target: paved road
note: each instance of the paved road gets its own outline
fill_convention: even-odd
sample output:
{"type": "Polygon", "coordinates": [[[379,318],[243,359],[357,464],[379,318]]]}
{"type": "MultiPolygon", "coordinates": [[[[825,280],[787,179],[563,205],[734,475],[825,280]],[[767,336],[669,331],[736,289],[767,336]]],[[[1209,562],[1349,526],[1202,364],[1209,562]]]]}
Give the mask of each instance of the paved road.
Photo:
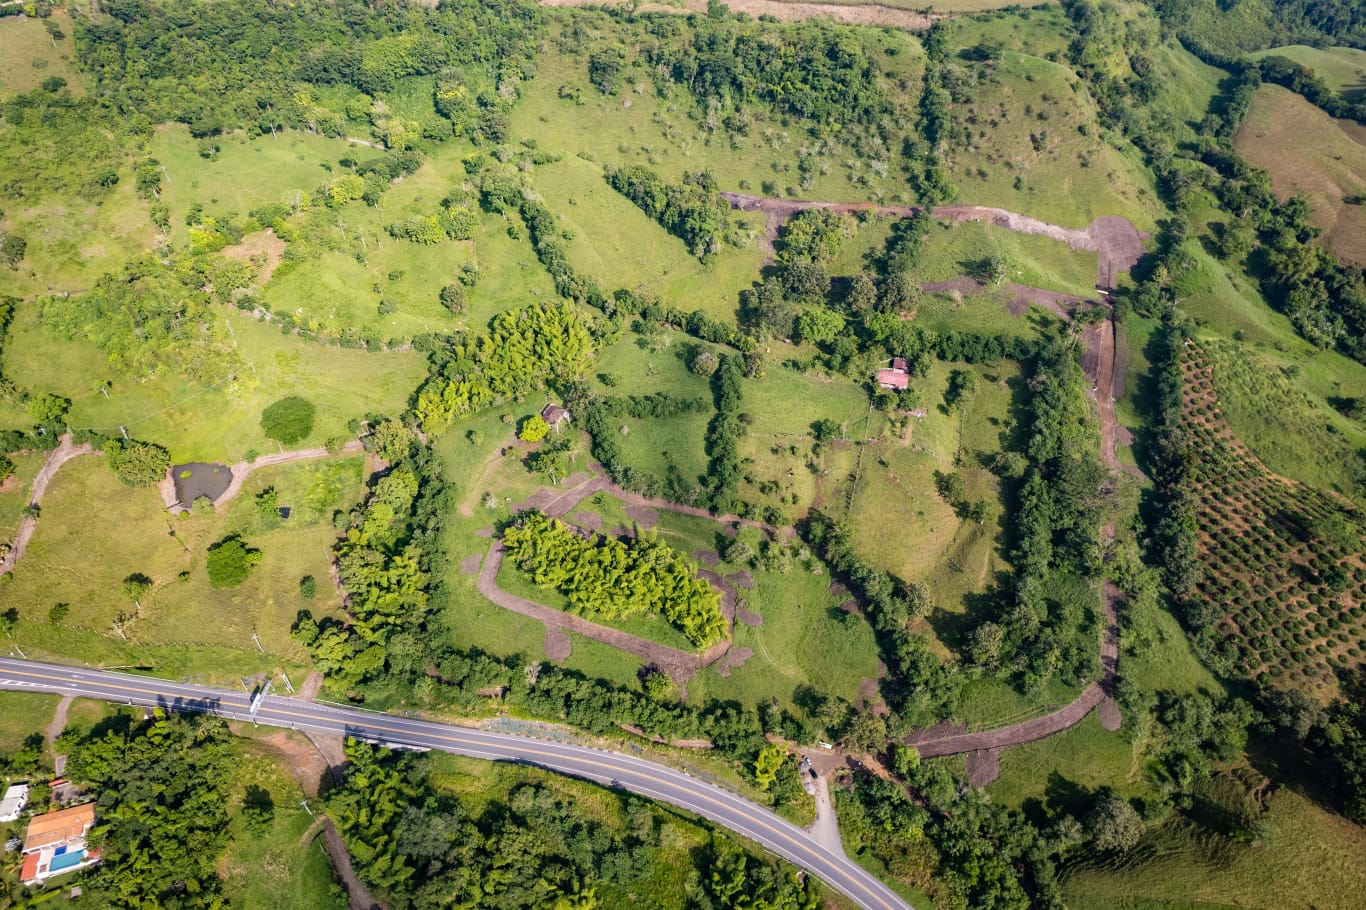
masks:
{"type": "MultiPolygon", "coordinates": [[[[302,702],[291,698],[268,696],[262,701],[255,719],[259,724],[340,734],[385,745],[438,750],[481,759],[519,762],[608,785],[677,806],[742,835],[804,869],[867,910],[913,910],[910,904],[873,876],[842,855],[834,854],[805,832],[770,811],[731,792],[668,767],[623,754],[577,745],[410,719],[332,705],[302,702]]],[[[183,712],[209,713],[235,720],[249,720],[249,698],[245,693],[183,684],[149,678],[0,657],[0,688],[52,692],[183,712]]]]}

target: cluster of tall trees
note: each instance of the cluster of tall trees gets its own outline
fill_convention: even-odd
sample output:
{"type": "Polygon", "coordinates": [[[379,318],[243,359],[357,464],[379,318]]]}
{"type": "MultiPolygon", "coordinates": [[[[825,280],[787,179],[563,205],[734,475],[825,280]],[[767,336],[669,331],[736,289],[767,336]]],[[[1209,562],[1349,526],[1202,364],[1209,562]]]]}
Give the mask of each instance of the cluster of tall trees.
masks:
{"type": "Polygon", "coordinates": [[[1262,80],[1280,85],[1302,96],[1332,116],[1366,123],[1366,101],[1351,101],[1331,87],[1312,70],[1285,57],[1275,54],[1261,58],[1258,62],[1258,72],[1262,80]]]}
{"type": "Polygon", "coordinates": [[[882,860],[893,877],[925,891],[947,906],[1007,908],[1011,910],[1061,906],[1055,864],[1060,853],[1077,841],[1065,826],[1036,827],[1020,814],[993,803],[983,791],[971,788],[961,790],[955,776],[940,763],[921,763],[913,749],[897,748],[893,754],[897,774],[914,790],[914,800],[901,781],[866,774],[856,775],[852,793],[840,792],[838,809],[847,850],[868,852],[882,860]]]}
{"type": "Polygon", "coordinates": [[[798,263],[827,264],[837,257],[845,242],[855,230],[851,217],[826,209],[808,209],[797,213],[785,222],[780,232],[776,246],[779,260],[784,263],[798,263]]]}
{"type": "Polygon", "coordinates": [[[164,479],[170,466],[170,453],[163,447],[154,443],[130,439],[109,438],[101,443],[107,462],[121,482],[129,486],[138,487],[152,486],[164,479]]]}
{"type": "Polygon", "coordinates": [[[1100,566],[1100,499],[1104,471],[1096,455],[1097,443],[1084,390],[1084,378],[1069,348],[1057,343],[1041,352],[1030,379],[1029,430],[1025,451],[1028,465],[1019,487],[1015,519],[1014,579],[998,620],[974,635],[983,642],[978,659],[1018,674],[1028,687],[1038,687],[1054,677],[1077,683],[1095,674],[1097,667],[1098,601],[1093,590],[1089,597],[1078,596],[1070,585],[1056,583],[1056,574],[1095,579],[1100,566]]]}
{"type": "Polygon", "coordinates": [[[1149,0],[1167,25],[1176,30],[1185,43],[1227,56],[1288,44],[1341,45],[1366,48],[1366,10],[1350,0],[1246,0],[1235,7],[1213,0],[1149,0]]]}
{"type": "MultiPolygon", "coordinates": [[[[609,819],[559,788],[532,782],[521,784],[484,806],[454,797],[432,783],[437,770],[429,758],[406,752],[390,752],[352,741],[347,743],[347,773],[342,785],[328,796],[328,812],[336,821],[361,878],[394,908],[476,907],[506,910],[529,908],[592,910],[599,905],[598,890],[603,886],[644,895],[659,863],[674,862],[678,847],[667,842],[657,816],[647,803],[629,796],[607,807],[616,817],[609,819]]],[[[706,910],[812,910],[819,904],[814,887],[745,852],[719,836],[692,852],[691,865],[684,877],[688,906],[706,910]]]]}
{"type": "Polygon", "coordinates": [[[660,614],[701,648],[723,639],[727,626],[720,610],[720,594],[697,575],[697,566],[659,540],[657,533],[639,529],[627,542],[609,537],[588,540],[558,520],[533,511],[523,515],[503,532],[503,545],[515,564],[539,585],[554,589],[566,597],[573,610],[612,621],[643,614],[660,614]]]}
{"type": "Polygon", "coordinates": [[[447,558],[441,535],[452,508],[453,489],[444,478],[442,460],[428,448],[416,446],[416,436],[397,421],[385,420],[366,438],[371,450],[391,467],[374,478],[367,499],[345,516],[346,532],[335,548],[339,578],[346,593],[349,621],[315,620],[307,610],[300,612],[292,632],[308,649],[319,669],[351,690],[384,674],[393,679],[410,681],[422,672],[431,644],[448,633],[436,618],[448,596],[444,574],[447,558]]]}
{"type": "MultiPolygon", "coordinates": [[[[1078,31],[1068,51],[1073,65],[1084,75],[1106,122],[1124,131],[1146,155],[1176,213],[1175,222],[1186,221],[1185,205],[1202,189],[1215,193],[1231,220],[1221,242],[1223,256],[1232,261],[1250,261],[1268,302],[1288,315],[1298,331],[1315,346],[1335,347],[1355,359],[1366,360],[1366,281],[1360,269],[1345,266],[1315,242],[1318,232],[1309,223],[1309,209],[1303,198],[1276,199],[1268,174],[1247,164],[1233,149],[1232,141],[1263,76],[1263,63],[1243,58],[1239,49],[1213,50],[1176,25],[1187,45],[1212,63],[1229,69],[1233,76],[1230,94],[1222,110],[1211,111],[1201,124],[1200,142],[1181,142],[1173,129],[1145,105],[1153,90],[1147,83],[1155,76],[1148,49],[1131,31],[1120,27],[1106,7],[1088,0],[1066,0],[1064,7],[1078,31]],[[1110,73],[1115,55],[1124,55],[1137,75],[1125,81],[1110,73]]],[[[1273,61],[1265,70],[1274,78],[1294,83],[1294,75],[1273,61]]],[[[1160,275],[1157,284],[1169,287],[1179,278],[1179,270],[1160,275]]],[[[1185,223],[1167,229],[1185,237],[1185,223]]],[[[1163,10],[1164,22],[1174,23],[1170,10],[1163,10]]]]}
{"type": "MultiPolygon", "coordinates": [[[[294,102],[301,86],[345,85],[370,97],[390,92],[411,76],[438,77],[440,122],[418,125],[436,138],[474,130],[482,116],[502,111],[510,100],[499,86],[515,84],[531,59],[542,24],[538,8],[515,0],[448,0],[436,6],[390,2],[375,4],[354,0],[335,3],[317,0],[285,6],[260,0],[229,4],[197,3],[190,7],[147,0],[113,0],[100,6],[105,14],[76,20],[77,51],[100,96],[112,101],[122,111],[159,122],[181,121],[200,137],[240,128],[259,135],[286,126],[343,134],[348,124],[348,110],[294,102]]],[[[382,134],[387,124],[375,124],[382,134]]]]}
{"type": "Polygon", "coordinates": [[[228,785],[234,760],[234,751],[223,720],[166,715],[159,711],[141,723],[104,725],[71,746],[65,772],[70,779],[91,784],[96,796],[96,824],[87,842],[101,853],[101,863],[85,875],[82,886],[111,905],[208,908],[223,907],[223,894],[216,866],[228,839],[228,785]]]}
{"type": "Polygon", "coordinates": [[[712,380],[716,412],[708,426],[705,443],[709,459],[707,486],[709,503],[713,509],[722,513],[733,513],[737,507],[737,498],[740,475],[739,439],[745,434],[745,424],[741,416],[743,370],[741,357],[732,353],[721,356],[712,380]]]}
{"type": "Polygon", "coordinates": [[[869,49],[843,31],[813,23],[780,31],[724,14],[724,8],[684,29],[660,17],[647,20],[646,32],[656,40],[643,46],[642,57],[648,71],[688,89],[704,107],[712,101],[731,108],[759,104],[827,128],[850,125],[879,126],[894,108],[869,49]]]}
{"type": "Polygon", "coordinates": [[[906,628],[911,620],[928,614],[934,607],[928,592],[921,584],[904,582],[887,572],[873,567],[858,554],[850,529],[822,512],[814,510],[800,528],[802,535],[830,567],[832,572],[858,594],[879,639],[879,648],[888,667],[888,676],[883,683],[883,695],[908,724],[928,724],[951,714],[956,706],[961,679],[954,665],[947,665],[929,650],[921,636],[910,633],[906,628]]]}
{"type": "Polygon", "coordinates": [[[427,433],[441,433],[458,417],[475,413],[501,400],[533,391],[552,379],[571,380],[580,375],[591,362],[594,346],[593,334],[583,312],[566,303],[539,303],[502,313],[493,319],[487,332],[455,336],[431,353],[432,373],[419,390],[413,411],[427,433]]]}
{"type": "Polygon", "coordinates": [[[644,165],[632,165],[618,169],[607,168],[605,175],[607,182],[670,232],[684,241],[692,253],[704,262],[708,262],[728,243],[737,244],[744,241],[732,224],[729,204],[721,197],[719,187],[713,175],[706,171],[685,173],[681,184],[668,183],[656,173],[644,165]]]}

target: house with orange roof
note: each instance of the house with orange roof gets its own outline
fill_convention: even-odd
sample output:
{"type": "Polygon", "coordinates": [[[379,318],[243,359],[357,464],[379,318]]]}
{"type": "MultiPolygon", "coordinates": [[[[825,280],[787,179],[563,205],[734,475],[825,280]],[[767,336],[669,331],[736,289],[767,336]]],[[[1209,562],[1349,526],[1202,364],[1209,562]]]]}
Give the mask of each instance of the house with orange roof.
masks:
{"type": "Polygon", "coordinates": [[[50,877],[90,866],[99,861],[99,854],[86,848],[85,838],[95,823],[94,803],[88,803],[35,816],[30,822],[22,848],[24,859],[20,878],[24,885],[38,884],[50,877]]]}

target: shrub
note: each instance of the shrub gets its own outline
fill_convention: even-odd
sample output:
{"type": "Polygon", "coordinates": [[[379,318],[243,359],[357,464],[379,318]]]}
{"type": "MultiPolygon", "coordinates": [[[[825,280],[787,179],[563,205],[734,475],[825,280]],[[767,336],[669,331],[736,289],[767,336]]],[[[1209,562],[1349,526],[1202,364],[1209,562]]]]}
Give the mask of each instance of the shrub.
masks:
{"type": "Polygon", "coordinates": [[[316,596],[317,588],[317,584],[315,578],[311,575],[304,575],[299,582],[299,592],[301,597],[306,600],[312,600],[316,596]]]}
{"type": "Polygon", "coordinates": [[[518,437],[525,442],[533,443],[544,439],[549,431],[549,424],[538,415],[532,415],[524,420],[518,432],[518,437]]]}
{"type": "Polygon", "coordinates": [[[315,408],[312,403],[298,396],[289,396],[278,401],[266,408],[262,413],[261,424],[266,436],[283,444],[291,444],[296,443],[308,436],[312,431],[315,414],[315,408]]]}
{"type": "Polygon", "coordinates": [[[209,548],[207,562],[207,570],[211,586],[217,588],[231,588],[239,586],[246,580],[254,566],[260,561],[261,555],[260,551],[249,547],[238,535],[228,536],[209,548]]]}
{"type": "Polygon", "coordinates": [[[136,440],[112,439],[104,444],[106,461],[122,483],[134,487],[143,487],[155,485],[165,477],[170,465],[169,451],[155,444],[136,440]]]}

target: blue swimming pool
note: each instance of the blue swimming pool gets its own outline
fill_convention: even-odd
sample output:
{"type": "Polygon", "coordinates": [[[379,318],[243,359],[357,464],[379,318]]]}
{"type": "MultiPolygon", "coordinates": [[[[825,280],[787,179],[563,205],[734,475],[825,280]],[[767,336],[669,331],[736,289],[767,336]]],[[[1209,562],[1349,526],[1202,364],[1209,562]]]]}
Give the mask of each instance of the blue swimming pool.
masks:
{"type": "Polygon", "coordinates": [[[85,851],[82,849],[62,853],[53,856],[49,868],[50,873],[56,873],[71,868],[80,864],[84,859],[85,851]]]}

